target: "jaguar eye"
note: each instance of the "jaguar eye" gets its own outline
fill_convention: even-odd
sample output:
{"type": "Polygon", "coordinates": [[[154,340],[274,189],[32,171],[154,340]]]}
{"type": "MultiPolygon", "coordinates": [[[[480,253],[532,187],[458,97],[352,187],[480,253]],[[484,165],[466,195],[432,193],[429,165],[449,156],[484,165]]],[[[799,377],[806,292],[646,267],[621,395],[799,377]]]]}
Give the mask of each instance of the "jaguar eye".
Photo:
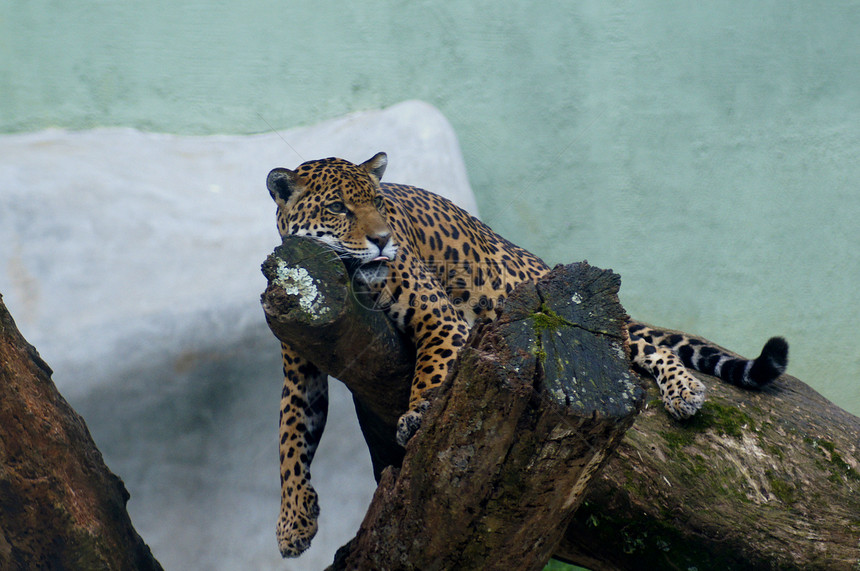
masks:
{"type": "Polygon", "coordinates": [[[373,200],[374,207],[378,209],[378,210],[382,209],[383,205],[384,205],[383,198],[380,196],[376,196],[373,200]]]}
{"type": "Polygon", "coordinates": [[[334,214],[345,214],[347,211],[346,205],[342,202],[333,202],[327,205],[327,210],[334,214]]]}

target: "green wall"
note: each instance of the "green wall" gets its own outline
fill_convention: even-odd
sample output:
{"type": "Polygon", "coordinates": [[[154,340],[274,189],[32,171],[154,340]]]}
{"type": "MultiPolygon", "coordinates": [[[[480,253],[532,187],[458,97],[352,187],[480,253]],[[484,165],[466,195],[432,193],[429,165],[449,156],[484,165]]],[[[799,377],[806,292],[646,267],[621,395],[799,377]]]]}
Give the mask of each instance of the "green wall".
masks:
{"type": "Polygon", "coordinates": [[[553,262],[583,260],[621,272],[623,303],[637,318],[702,334],[751,356],[769,334],[782,333],[793,343],[791,371],[855,413],[860,413],[860,350],[854,338],[860,312],[857,296],[860,271],[860,5],[857,1],[667,2],[435,2],[384,0],[362,3],[331,2],[78,1],[4,0],[0,6],[0,133],[56,127],[76,129],[114,125],[177,133],[253,133],[314,122],[355,110],[385,106],[416,97],[439,106],[456,128],[484,218],[498,230],[553,262]]]}

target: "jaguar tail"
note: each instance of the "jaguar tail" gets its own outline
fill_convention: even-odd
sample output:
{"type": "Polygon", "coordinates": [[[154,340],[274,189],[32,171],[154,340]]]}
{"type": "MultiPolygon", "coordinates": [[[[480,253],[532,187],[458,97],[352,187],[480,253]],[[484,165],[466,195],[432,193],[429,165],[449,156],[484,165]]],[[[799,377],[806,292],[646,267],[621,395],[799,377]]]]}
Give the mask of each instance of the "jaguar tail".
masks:
{"type": "Polygon", "coordinates": [[[743,388],[752,389],[762,388],[784,373],[788,364],[788,343],[783,337],[773,337],[769,339],[756,359],[745,359],[736,357],[703,340],[679,333],[661,331],[640,323],[631,322],[629,328],[631,339],[640,337],[655,345],[667,347],[679,356],[685,366],[694,370],[717,377],[724,381],[743,388]]]}

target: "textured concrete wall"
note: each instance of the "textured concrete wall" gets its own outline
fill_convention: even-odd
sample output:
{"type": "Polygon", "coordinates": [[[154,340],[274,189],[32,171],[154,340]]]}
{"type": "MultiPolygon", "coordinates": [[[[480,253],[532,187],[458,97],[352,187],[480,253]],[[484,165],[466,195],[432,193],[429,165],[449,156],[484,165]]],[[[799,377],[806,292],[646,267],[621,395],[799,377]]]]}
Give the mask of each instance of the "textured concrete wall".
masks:
{"type": "Polygon", "coordinates": [[[439,106],[456,128],[484,218],[498,230],[554,262],[583,259],[618,270],[623,277],[622,302],[639,318],[700,333],[750,355],[769,334],[784,333],[793,344],[790,370],[857,414],[860,400],[856,387],[860,356],[854,336],[860,313],[856,297],[860,266],[860,160],[860,9],[855,1],[807,2],[791,1],[694,3],[634,2],[362,2],[167,2],[126,3],[31,0],[0,5],[0,132],[120,125],[174,133],[249,133],[313,122],[351,110],[380,107],[413,97],[439,106]]]}

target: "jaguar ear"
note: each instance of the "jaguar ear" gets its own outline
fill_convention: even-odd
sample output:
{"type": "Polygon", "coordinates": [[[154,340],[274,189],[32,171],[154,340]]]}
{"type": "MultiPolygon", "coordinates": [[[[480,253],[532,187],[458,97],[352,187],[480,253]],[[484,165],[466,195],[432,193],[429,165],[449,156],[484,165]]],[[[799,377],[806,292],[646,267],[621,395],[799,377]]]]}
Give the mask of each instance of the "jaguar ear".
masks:
{"type": "Polygon", "coordinates": [[[297,173],[284,168],[275,168],[268,174],[267,181],[267,187],[274,201],[280,206],[286,206],[286,204],[299,188],[299,178],[297,173]]]}
{"type": "Polygon", "coordinates": [[[360,165],[363,168],[369,173],[373,175],[378,181],[381,180],[387,165],[387,155],[383,152],[379,152],[370,159],[360,165]]]}

